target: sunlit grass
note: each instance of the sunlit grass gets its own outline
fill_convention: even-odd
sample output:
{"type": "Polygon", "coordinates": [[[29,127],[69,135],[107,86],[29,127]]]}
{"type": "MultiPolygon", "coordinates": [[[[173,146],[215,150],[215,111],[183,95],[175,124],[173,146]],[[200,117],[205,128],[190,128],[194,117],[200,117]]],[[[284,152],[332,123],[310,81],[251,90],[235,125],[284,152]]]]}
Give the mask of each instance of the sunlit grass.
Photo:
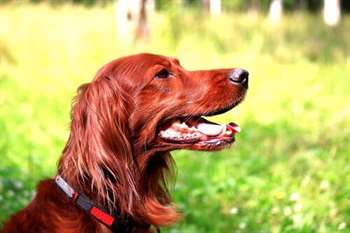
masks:
{"type": "Polygon", "coordinates": [[[57,160],[67,138],[71,100],[78,85],[91,79],[98,68],[107,61],[126,54],[144,51],[176,56],[187,69],[203,69],[219,67],[246,67],[251,73],[250,88],[245,102],[235,110],[217,118],[221,122],[232,120],[241,124],[242,131],[237,138],[237,143],[229,150],[217,153],[202,153],[183,151],[174,153],[178,168],[178,179],[173,191],[174,197],[184,215],[183,221],[165,232],[350,232],[350,178],[349,139],[350,109],[350,66],[349,47],[350,35],[348,18],[336,29],[325,28],[318,17],[299,14],[287,16],[279,26],[274,27],[261,15],[229,14],[213,19],[185,9],[177,9],[152,17],[152,37],[145,43],[127,47],[117,39],[113,6],[89,8],[67,5],[52,8],[45,5],[13,5],[0,8],[0,151],[1,155],[0,172],[0,222],[27,203],[33,194],[33,188],[38,180],[54,174],[57,160]]]}

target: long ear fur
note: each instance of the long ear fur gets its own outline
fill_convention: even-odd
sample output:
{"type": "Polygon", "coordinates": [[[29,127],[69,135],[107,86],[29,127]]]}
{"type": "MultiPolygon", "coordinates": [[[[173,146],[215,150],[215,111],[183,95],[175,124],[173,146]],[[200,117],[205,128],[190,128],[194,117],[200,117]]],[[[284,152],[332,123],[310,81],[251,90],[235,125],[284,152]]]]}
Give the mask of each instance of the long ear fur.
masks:
{"type": "Polygon", "coordinates": [[[171,172],[173,164],[170,154],[165,152],[154,154],[142,164],[138,164],[137,157],[142,155],[133,155],[133,147],[130,141],[132,137],[128,124],[130,114],[134,107],[133,99],[128,94],[120,85],[116,78],[108,78],[108,74],[116,67],[112,65],[106,69],[102,69],[91,83],[83,84],[78,90],[78,94],[75,99],[71,115],[71,132],[62,156],[59,162],[59,173],[75,188],[88,195],[102,205],[108,207],[111,212],[116,208],[123,214],[127,214],[140,222],[161,226],[172,224],[180,218],[171,202],[166,183],[167,173],[171,172]]]}
{"type": "Polygon", "coordinates": [[[178,221],[181,216],[176,210],[176,207],[172,204],[167,186],[168,186],[168,177],[175,177],[175,169],[174,162],[169,152],[156,152],[147,162],[147,167],[143,168],[143,173],[141,179],[141,183],[143,186],[144,193],[143,198],[146,216],[146,217],[151,224],[158,226],[165,226],[170,225],[178,221]]]}
{"type": "Polygon", "coordinates": [[[87,192],[95,197],[99,203],[106,205],[111,209],[117,205],[123,213],[133,215],[132,208],[134,201],[139,199],[136,184],[138,177],[137,169],[132,154],[132,147],[129,141],[130,133],[127,125],[130,108],[133,104],[120,87],[117,82],[106,77],[97,77],[93,82],[83,85],[78,89],[78,93],[72,111],[71,133],[69,139],[59,163],[59,171],[71,183],[82,191],[87,192]],[[87,191],[87,186],[90,186],[87,191]]]}

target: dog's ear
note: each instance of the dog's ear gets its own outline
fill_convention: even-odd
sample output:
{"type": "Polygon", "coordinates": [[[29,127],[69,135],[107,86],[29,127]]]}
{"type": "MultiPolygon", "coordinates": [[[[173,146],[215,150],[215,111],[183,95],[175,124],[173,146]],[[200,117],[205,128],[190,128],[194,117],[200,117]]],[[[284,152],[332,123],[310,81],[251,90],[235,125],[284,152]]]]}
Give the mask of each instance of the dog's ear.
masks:
{"type": "Polygon", "coordinates": [[[134,199],[138,197],[136,182],[138,175],[137,170],[132,153],[132,147],[130,143],[130,131],[127,124],[130,110],[132,106],[132,99],[127,96],[119,86],[117,81],[101,76],[103,77],[96,77],[94,81],[90,83],[84,84],[78,89],[78,94],[75,99],[71,115],[72,120],[71,125],[71,133],[59,165],[59,170],[66,179],[74,179],[70,181],[82,191],[90,193],[101,203],[110,207],[118,205],[122,212],[133,215],[130,211],[134,199]],[[85,190],[87,186],[91,190],[85,190]]]}

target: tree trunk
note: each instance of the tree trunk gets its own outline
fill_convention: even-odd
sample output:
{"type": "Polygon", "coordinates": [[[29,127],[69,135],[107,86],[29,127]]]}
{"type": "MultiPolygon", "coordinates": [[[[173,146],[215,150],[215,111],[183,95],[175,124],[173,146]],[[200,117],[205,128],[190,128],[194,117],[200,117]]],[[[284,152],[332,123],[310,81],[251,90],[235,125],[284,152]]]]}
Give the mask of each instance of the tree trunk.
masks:
{"type": "Polygon", "coordinates": [[[146,3],[146,0],[141,0],[140,6],[138,14],[138,20],[135,32],[135,40],[139,40],[146,39],[148,36],[149,31],[147,23],[146,3]]]}
{"type": "Polygon", "coordinates": [[[202,0],[202,7],[205,12],[208,13],[213,16],[222,14],[221,13],[221,0],[202,0]]]}
{"type": "Polygon", "coordinates": [[[340,1],[341,0],[324,0],[324,4],[323,17],[325,23],[330,26],[334,26],[338,24],[340,20],[341,16],[340,1]]]}
{"type": "Polygon", "coordinates": [[[202,8],[204,12],[209,13],[210,11],[210,0],[203,0],[201,1],[202,5],[202,8]]]}
{"type": "Polygon", "coordinates": [[[260,0],[250,0],[249,12],[250,12],[255,14],[259,12],[261,7],[260,0]]]}
{"type": "Polygon", "coordinates": [[[269,11],[269,19],[274,23],[278,23],[280,20],[282,15],[283,9],[282,0],[272,0],[270,4],[269,11]]]}
{"type": "Polygon", "coordinates": [[[148,19],[149,15],[153,13],[155,6],[155,0],[117,0],[115,6],[117,26],[117,30],[119,41],[125,44],[139,40],[146,40],[149,36],[149,30],[148,19]]]}

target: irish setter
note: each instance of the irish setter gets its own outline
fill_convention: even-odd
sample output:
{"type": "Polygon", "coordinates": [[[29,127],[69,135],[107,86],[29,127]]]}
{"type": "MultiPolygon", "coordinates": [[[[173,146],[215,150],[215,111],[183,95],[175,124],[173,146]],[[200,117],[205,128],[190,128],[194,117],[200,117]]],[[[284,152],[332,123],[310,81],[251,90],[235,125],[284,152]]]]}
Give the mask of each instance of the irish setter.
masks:
{"type": "Polygon", "coordinates": [[[4,226],[3,233],[51,233],[154,232],[162,226],[166,226],[176,222],[180,216],[170,198],[166,178],[173,175],[173,160],[169,152],[176,149],[182,149],[211,151],[226,148],[234,142],[234,135],[239,132],[239,126],[233,123],[221,125],[206,120],[201,116],[210,116],[228,111],[242,101],[248,88],[248,72],[240,68],[193,71],[188,71],[182,68],[178,60],[174,58],[151,54],[138,54],[117,59],[103,66],[92,81],[79,87],[71,113],[70,135],[60,158],[56,178],[42,181],[38,186],[36,196],[28,206],[13,216],[4,226]]]}

